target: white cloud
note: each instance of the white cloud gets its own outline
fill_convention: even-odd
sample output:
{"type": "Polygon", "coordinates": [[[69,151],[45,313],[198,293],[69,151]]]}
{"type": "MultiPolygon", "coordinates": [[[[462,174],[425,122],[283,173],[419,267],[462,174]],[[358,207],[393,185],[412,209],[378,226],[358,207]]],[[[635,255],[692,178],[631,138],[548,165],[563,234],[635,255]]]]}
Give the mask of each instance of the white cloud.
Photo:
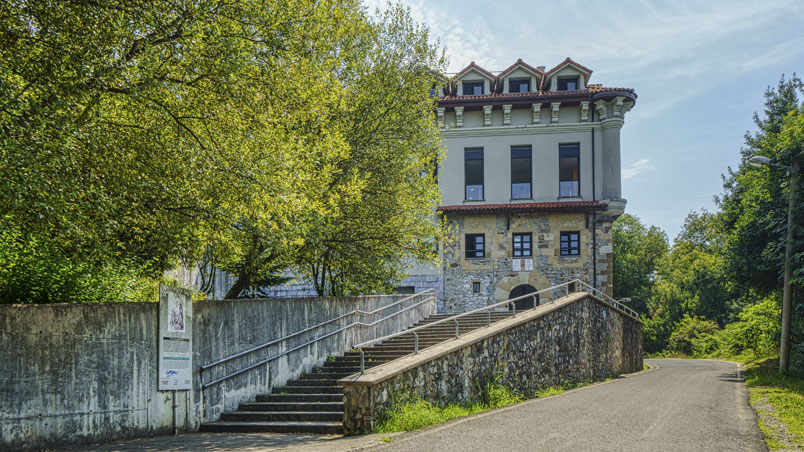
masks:
{"type": "Polygon", "coordinates": [[[622,168],[622,179],[625,180],[633,178],[642,173],[647,172],[654,171],[655,167],[651,165],[647,158],[643,158],[630,165],[622,168]]]}

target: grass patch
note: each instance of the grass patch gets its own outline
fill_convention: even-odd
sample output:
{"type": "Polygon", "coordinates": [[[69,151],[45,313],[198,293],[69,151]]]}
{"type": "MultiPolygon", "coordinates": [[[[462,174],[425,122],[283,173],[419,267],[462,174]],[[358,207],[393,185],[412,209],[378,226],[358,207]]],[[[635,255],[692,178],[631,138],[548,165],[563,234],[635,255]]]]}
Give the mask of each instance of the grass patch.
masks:
{"type": "MultiPolygon", "coordinates": [[[[389,433],[416,430],[427,426],[470,415],[518,403],[524,400],[522,396],[513,390],[495,382],[487,385],[483,397],[486,401],[468,404],[452,404],[441,406],[411,395],[407,392],[396,396],[397,401],[391,410],[385,413],[383,419],[375,428],[374,433],[389,433]]],[[[553,386],[540,390],[531,395],[537,398],[542,398],[561,394],[568,390],[574,389],[589,385],[599,381],[610,381],[611,377],[603,380],[589,380],[578,383],[553,386]]]]}
{"type": "Polygon", "coordinates": [[[389,433],[416,430],[427,426],[513,404],[520,402],[523,398],[514,391],[496,383],[488,384],[486,397],[488,401],[469,404],[450,404],[443,407],[415,396],[404,394],[399,397],[400,401],[386,414],[381,422],[374,430],[379,433],[389,433]]]}
{"type": "Polygon", "coordinates": [[[559,395],[565,392],[567,390],[563,387],[559,386],[553,386],[555,387],[550,387],[540,390],[536,392],[536,397],[541,398],[559,395]]]}
{"type": "Polygon", "coordinates": [[[785,435],[766,427],[761,419],[759,423],[770,449],[778,449],[786,447],[780,440],[781,439],[793,446],[804,447],[804,375],[799,374],[783,375],[778,373],[778,360],[773,359],[750,364],[746,367],[745,380],[751,394],[751,404],[759,412],[784,424],[785,435]],[[768,406],[772,409],[763,408],[768,406]]]}

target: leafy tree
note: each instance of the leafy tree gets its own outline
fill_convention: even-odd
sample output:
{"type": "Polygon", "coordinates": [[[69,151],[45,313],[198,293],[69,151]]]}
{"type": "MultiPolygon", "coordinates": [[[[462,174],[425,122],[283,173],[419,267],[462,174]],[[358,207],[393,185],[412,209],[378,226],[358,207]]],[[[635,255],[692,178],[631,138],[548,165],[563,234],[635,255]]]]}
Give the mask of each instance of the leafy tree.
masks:
{"type": "Polygon", "coordinates": [[[653,292],[653,279],[656,274],[658,264],[668,251],[668,244],[666,234],[654,225],[648,228],[641,223],[638,217],[625,213],[614,222],[612,230],[614,254],[613,258],[614,298],[631,297],[630,307],[641,313],[647,313],[647,308],[653,292]]]}
{"type": "Polygon", "coordinates": [[[397,5],[369,22],[369,26],[354,37],[354,46],[341,56],[343,67],[337,77],[344,94],[344,102],[333,121],[343,140],[344,151],[334,161],[335,172],[328,183],[318,187],[318,201],[326,209],[300,213],[296,220],[304,222],[306,228],[299,235],[298,247],[279,258],[271,247],[265,248],[263,241],[254,241],[245,255],[277,257],[260,265],[256,258],[238,267],[237,281],[226,297],[237,297],[249,286],[260,285],[254,275],[275,273],[282,268],[279,264],[290,259],[296,277],[312,282],[319,296],[387,291],[403,277],[408,263],[414,260],[431,261],[435,259],[435,247],[440,231],[439,224],[433,219],[438,197],[437,184],[431,172],[440,159],[439,134],[433,119],[434,100],[429,94],[439,71],[444,69],[443,55],[430,43],[427,28],[415,25],[408,10],[397,5]]]}
{"type": "MultiPolygon", "coordinates": [[[[783,168],[756,169],[746,163],[753,155],[763,155],[782,165],[790,165],[794,157],[800,164],[804,163],[802,132],[804,125],[801,108],[801,96],[804,92],[804,85],[795,75],[787,81],[783,77],[776,88],[768,88],[765,93],[765,105],[764,118],[754,113],[754,121],[758,130],[754,134],[746,133],[741,163],[737,170],[729,169],[724,179],[724,191],[718,202],[726,228],[730,232],[726,243],[729,268],[740,285],[747,288],[755,288],[767,293],[781,288],[781,280],[787,222],[787,204],[788,176],[783,168]]],[[[795,211],[795,235],[794,283],[801,284],[804,279],[804,203],[797,203],[795,211]]],[[[804,187],[804,174],[799,174],[798,187],[804,187]]]]}
{"type": "Polygon", "coordinates": [[[241,262],[251,255],[244,236],[257,227],[271,236],[272,255],[285,256],[286,250],[298,246],[306,222],[298,220],[309,212],[325,216],[332,206],[320,196],[348,152],[341,115],[351,94],[340,80],[349,67],[342,57],[355,48],[369,25],[357,0],[232,2],[213,0],[135,0],[122,3],[14,0],[0,5],[0,168],[0,216],[3,228],[17,232],[10,236],[58,255],[90,264],[132,267],[145,274],[158,275],[180,258],[189,261],[211,245],[221,263],[241,262]]]}

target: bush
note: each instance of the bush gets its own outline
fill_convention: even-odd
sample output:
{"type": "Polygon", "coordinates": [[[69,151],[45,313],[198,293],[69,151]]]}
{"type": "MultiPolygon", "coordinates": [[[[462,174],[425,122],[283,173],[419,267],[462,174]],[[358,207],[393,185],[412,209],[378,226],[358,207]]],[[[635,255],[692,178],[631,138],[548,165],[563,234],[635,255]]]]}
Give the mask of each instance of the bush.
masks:
{"type": "Polygon", "coordinates": [[[695,316],[691,317],[687,313],[678,324],[670,336],[668,343],[667,351],[691,355],[693,352],[693,342],[697,342],[700,347],[705,347],[710,344],[703,345],[702,339],[706,336],[710,336],[720,330],[716,322],[695,316]]]}
{"type": "Polygon", "coordinates": [[[156,290],[158,281],[145,277],[135,267],[117,266],[101,263],[94,263],[83,260],[74,253],[66,253],[56,244],[37,237],[23,235],[17,230],[0,226],[0,303],[84,303],[134,301],[155,301],[158,297],[156,290]]]}

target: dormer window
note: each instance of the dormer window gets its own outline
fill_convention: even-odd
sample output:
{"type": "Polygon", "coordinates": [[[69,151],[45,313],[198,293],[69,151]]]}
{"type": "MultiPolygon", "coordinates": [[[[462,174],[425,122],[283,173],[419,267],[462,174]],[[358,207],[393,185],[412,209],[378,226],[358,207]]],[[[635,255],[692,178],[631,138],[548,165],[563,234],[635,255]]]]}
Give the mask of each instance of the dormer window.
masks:
{"type": "Polygon", "coordinates": [[[468,81],[463,83],[463,95],[484,95],[484,81],[468,81]]]}
{"type": "Polygon", "coordinates": [[[576,76],[569,77],[558,77],[557,82],[557,91],[571,91],[578,90],[579,83],[578,80],[579,78],[576,76]]]}
{"type": "Polygon", "coordinates": [[[530,79],[521,79],[517,80],[509,80],[509,93],[526,93],[531,91],[530,86],[530,79]]]}

